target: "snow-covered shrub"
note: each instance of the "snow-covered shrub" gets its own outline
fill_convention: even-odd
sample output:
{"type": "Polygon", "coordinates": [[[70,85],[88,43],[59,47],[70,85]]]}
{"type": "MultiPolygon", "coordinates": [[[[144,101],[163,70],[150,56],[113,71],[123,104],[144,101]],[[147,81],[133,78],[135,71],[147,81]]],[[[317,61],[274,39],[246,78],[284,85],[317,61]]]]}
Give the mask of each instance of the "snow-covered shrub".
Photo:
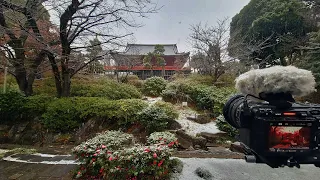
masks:
{"type": "Polygon", "coordinates": [[[152,179],[168,179],[169,174],[171,173],[172,165],[170,158],[174,150],[170,145],[161,144],[146,146],[137,144],[135,145],[132,144],[132,136],[128,134],[117,131],[107,131],[89,140],[74,148],[73,152],[77,157],[81,163],[79,170],[75,177],[85,179],[152,179]]]}
{"type": "Polygon", "coordinates": [[[169,146],[167,147],[177,147],[178,145],[177,136],[176,138],[175,134],[168,132],[155,132],[151,134],[150,135],[147,140],[148,144],[164,144],[169,146]]]}

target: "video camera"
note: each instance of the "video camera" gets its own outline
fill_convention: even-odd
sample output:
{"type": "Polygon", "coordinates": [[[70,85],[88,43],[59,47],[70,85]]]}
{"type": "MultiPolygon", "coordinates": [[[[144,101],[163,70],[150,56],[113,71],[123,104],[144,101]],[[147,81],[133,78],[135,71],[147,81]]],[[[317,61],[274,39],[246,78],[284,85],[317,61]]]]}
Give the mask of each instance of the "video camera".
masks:
{"type": "Polygon", "coordinates": [[[310,71],[299,69],[291,66],[287,67],[278,66],[260,70],[253,70],[238,77],[236,81],[236,87],[242,94],[231,97],[224,106],[223,114],[227,122],[232,126],[239,129],[239,137],[245,152],[245,160],[248,162],[261,163],[265,163],[271,167],[276,168],[284,166],[295,167],[300,167],[300,164],[313,164],[317,167],[320,167],[320,105],[314,104],[304,104],[295,102],[293,95],[298,96],[303,96],[315,91],[315,79],[310,71]]]}

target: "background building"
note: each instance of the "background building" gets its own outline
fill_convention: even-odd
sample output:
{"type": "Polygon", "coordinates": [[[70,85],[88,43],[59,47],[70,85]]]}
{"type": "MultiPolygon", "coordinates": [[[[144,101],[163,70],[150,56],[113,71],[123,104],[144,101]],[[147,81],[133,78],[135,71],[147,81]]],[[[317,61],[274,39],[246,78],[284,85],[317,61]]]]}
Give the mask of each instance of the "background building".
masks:
{"type": "Polygon", "coordinates": [[[112,53],[112,58],[114,62],[113,65],[105,66],[105,70],[109,72],[124,73],[124,72],[136,75],[141,79],[146,79],[152,76],[163,76],[164,73],[164,79],[168,79],[177,72],[182,73],[190,73],[191,69],[187,65],[189,60],[190,54],[189,52],[178,52],[177,44],[159,44],[164,47],[164,52],[161,56],[165,61],[164,66],[161,66],[156,63],[154,58],[152,61],[153,67],[147,67],[143,64],[143,60],[147,55],[149,53],[154,51],[157,44],[128,44],[124,52],[120,52],[112,53]]]}

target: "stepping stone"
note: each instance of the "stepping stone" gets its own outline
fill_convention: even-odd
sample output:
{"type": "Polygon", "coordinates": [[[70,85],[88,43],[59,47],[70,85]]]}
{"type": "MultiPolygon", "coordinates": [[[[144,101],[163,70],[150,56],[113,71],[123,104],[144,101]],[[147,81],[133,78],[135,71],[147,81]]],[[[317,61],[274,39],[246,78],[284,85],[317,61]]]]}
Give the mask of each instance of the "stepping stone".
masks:
{"type": "Polygon", "coordinates": [[[67,157],[65,156],[54,156],[56,157],[53,157],[49,160],[52,161],[60,161],[64,159],[65,158],[67,157]]]}
{"type": "Polygon", "coordinates": [[[76,160],[75,156],[64,156],[66,157],[62,160],[76,160]]]}
{"type": "Polygon", "coordinates": [[[52,158],[50,157],[43,157],[37,156],[29,160],[31,162],[40,162],[47,161],[51,161],[52,158]]]}

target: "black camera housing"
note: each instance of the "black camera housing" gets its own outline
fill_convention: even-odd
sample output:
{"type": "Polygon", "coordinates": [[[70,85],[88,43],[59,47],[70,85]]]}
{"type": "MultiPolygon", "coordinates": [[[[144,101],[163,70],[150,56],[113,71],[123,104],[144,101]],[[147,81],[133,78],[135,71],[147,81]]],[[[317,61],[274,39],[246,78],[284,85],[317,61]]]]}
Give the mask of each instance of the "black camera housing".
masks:
{"type": "Polygon", "coordinates": [[[320,105],[312,104],[303,104],[295,103],[291,96],[285,96],[278,94],[281,97],[287,97],[278,99],[276,96],[260,96],[260,100],[265,97],[261,102],[257,101],[247,100],[248,96],[238,95],[231,98],[226,104],[223,111],[226,121],[231,125],[240,131],[239,139],[243,144],[246,154],[246,162],[265,163],[274,168],[283,166],[298,167],[302,164],[313,164],[319,167],[320,163],[320,105]]]}

